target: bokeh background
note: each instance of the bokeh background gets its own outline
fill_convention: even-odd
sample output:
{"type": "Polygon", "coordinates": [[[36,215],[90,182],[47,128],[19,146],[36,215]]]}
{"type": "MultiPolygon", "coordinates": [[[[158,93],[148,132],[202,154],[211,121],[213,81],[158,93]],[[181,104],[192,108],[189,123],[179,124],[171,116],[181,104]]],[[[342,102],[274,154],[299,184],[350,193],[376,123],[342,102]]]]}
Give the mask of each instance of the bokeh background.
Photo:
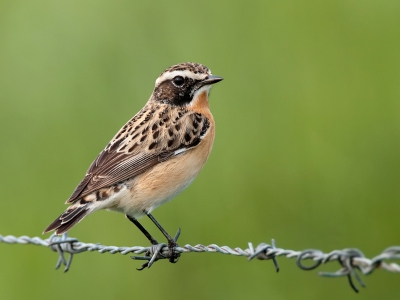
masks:
{"type": "MultiPolygon", "coordinates": [[[[1,0],[0,5],[0,85],[1,189],[0,234],[39,236],[45,227],[66,208],[64,204],[92,161],[112,137],[147,101],[157,76],[170,65],[186,61],[201,62],[226,79],[213,88],[210,104],[217,123],[217,134],[213,152],[206,166],[192,186],[173,201],[155,211],[154,215],[171,233],[182,227],[181,244],[215,244],[246,248],[249,241],[257,244],[275,238],[279,247],[298,250],[313,248],[328,251],[356,246],[370,258],[389,246],[399,244],[400,112],[400,0],[287,1],[109,1],[1,0]]],[[[279,258],[281,273],[276,274],[271,261],[254,261],[217,254],[186,254],[175,266],[164,260],[141,272],[135,270],[140,264],[127,256],[91,253],[77,255],[68,274],[53,270],[58,255],[43,247],[0,244],[0,299],[127,299],[132,298],[153,299],[352,299],[357,296],[348,286],[346,278],[330,279],[318,277],[317,271],[306,272],[298,269],[293,259],[279,258]]],[[[147,245],[147,239],[120,214],[102,211],[90,216],[69,232],[80,241],[122,246],[147,245]]],[[[361,290],[363,299],[398,299],[400,276],[379,270],[364,279],[368,288],[361,290]]],[[[143,223],[157,238],[162,238],[147,218],[143,223]]],[[[332,263],[318,270],[334,271],[340,266],[332,263]]]]}

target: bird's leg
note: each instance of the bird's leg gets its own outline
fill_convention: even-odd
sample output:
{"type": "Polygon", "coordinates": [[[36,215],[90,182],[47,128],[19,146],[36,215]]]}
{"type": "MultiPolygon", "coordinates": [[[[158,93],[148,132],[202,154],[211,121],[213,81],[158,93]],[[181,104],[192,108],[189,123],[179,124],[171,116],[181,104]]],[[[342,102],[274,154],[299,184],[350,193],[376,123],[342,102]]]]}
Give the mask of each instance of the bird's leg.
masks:
{"type": "Polygon", "coordinates": [[[158,244],[157,240],[153,238],[149,232],[134,218],[133,218],[126,214],[126,218],[132,222],[132,223],[136,225],[139,230],[145,235],[152,245],[156,245],[158,244]]]}
{"type": "MultiPolygon", "coordinates": [[[[151,250],[147,251],[144,257],[140,257],[134,256],[130,257],[133,259],[147,260],[149,261],[145,263],[137,270],[142,270],[147,267],[151,268],[150,267],[153,263],[159,259],[158,255],[161,255],[161,251],[165,244],[159,244],[156,239],[152,237],[150,233],[139,223],[139,221],[134,218],[129,216],[130,215],[125,215],[127,218],[129,220],[138,227],[138,228],[148,239],[153,246],[151,250]]],[[[177,262],[180,256],[180,253],[174,253],[174,248],[179,245],[176,242],[180,234],[180,228],[174,238],[171,237],[155,219],[150,213],[146,212],[146,214],[153,222],[159,229],[167,239],[168,241],[169,257],[169,261],[173,263],[177,262]]]]}
{"type": "Polygon", "coordinates": [[[169,247],[170,256],[169,261],[172,263],[176,263],[180,257],[180,253],[176,253],[174,252],[174,248],[178,246],[177,241],[179,237],[180,233],[180,229],[178,229],[178,231],[175,237],[173,239],[158,222],[149,212],[145,212],[146,214],[157,227],[163,234],[165,236],[168,241],[168,249],[169,247]]]}
{"type": "Polygon", "coordinates": [[[141,268],[136,269],[140,271],[147,267],[149,267],[157,260],[157,256],[159,252],[161,249],[160,245],[155,238],[153,238],[149,232],[139,223],[139,221],[132,217],[126,214],[127,219],[137,226],[140,231],[145,235],[153,246],[158,248],[154,254],[153,252],[153,256],[151,256],[151,252],[147,251],[144,257],[132,256],[130,257],[133,259],[149,260],[146,263],[142,264],[141,268]]]}

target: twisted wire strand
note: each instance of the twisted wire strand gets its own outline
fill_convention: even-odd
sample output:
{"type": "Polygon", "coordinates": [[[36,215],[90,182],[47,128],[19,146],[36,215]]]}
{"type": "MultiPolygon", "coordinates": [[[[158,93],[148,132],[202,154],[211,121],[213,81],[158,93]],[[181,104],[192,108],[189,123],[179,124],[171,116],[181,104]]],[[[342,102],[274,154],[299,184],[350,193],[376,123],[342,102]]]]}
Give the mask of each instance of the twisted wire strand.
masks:
{"type": "MultiPolygon", "coordinates": [[[[273,260],[276,271],[280,271],[278,265],[276,258],[282,256],[289,258],[296,258],[296,262],[298,267],[303,270],[314,270],[322,264],[334,261],[338,261],[342,268],[335,272],[319,272],[319,276],[332,277],[347,276],[350,285],[356,293],[358,290],[353,281],[354,277],[361,287],[366,287],[359,274],[368,275],[377,269],[381,269],[395,273],[400,273],[400,265],[392,262],[384,262],[388,260],[400,260],[400,246],[393,246],[385,249],[378,255],[370,259],[366,257],[361,251],[355,248],[349,248],[341,250],[335,250],[329,253],[324,253],[320,250],[312,249],[301,251],[297,251],[277,248],[274,239],[270,244],[262,243],[254,247],[252,243],[248,243],[248,248],[244,250],[238,247],[232,249],[227,246],[219,246],[215,244],[211,244],[207,246],[200,244],[193,246],[188,244],[182,247],[178,246],[174,248],[174,253],[203,252],[209,252],[248,257],[248,261],[256,258],[260,260],[273,260]],[[304,264],[304,260],[311,260],[312,264],[304,264]]],[[[125,255],[130,253],[137,254],[144,254],[144,256],[132,256],[131,258],[139,260],[155,261],[161,259],[169,259],[172,255],[166,243],[148,247],[137,246],[129,247],[106,246],[98,244],[80,242],[75,238],[71,238],[66,234],[59,236],[53,234],[50,238],[44,240],[38,237],[32,237],[24,236],[16,237],[11,235],[5,236],[0,235],[0,242],[10,244],[32,244],[48,247],[59,254],[59,258],[56,265],[57,270],[61,265],[65,266],[64,272],[67,272],[71,266],[73,255],[86,251],[115,254],[119,253],[125,255]],[[70,253],[68,260],[65,259],[64,253],[70,253]]],[[[146,266],[151,267],[147,262],[146,266]]]]}

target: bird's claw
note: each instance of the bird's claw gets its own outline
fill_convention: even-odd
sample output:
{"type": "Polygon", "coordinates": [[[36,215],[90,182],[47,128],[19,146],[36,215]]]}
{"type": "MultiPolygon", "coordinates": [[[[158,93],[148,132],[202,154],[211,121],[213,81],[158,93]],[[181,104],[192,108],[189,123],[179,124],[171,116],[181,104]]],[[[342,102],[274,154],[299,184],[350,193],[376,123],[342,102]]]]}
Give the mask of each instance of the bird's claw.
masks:
{"type": "Polygon", "coordinates": [[[180,247],[179,246],[177,243],[177,241],[180,235],[181,231],[181,230],[179,227],[178,230],[173,240],[168,241],[169,257],[169,262],[172,263],[177,263],[180,257],[180,252],[177,252],[175,251],[176,247],[180,247]]]}
{"type": "Polygon", "coordinates": [[[131,256],[132,259],[139,260],[148,260],[139,268],[136,269],[140,271],[146,268],[150,268],[156,260],[164,259],[168,259],[172,263],[177,263],[181,254],[182,253],[175,251],[178,246],[177,241],[180,235],[181,230],[179,228],[174,238],[168,241],[168,244],[162,243],[156,244],[150,247],[148,251],[145,254],[145,256],[131,256]],[[166,246],[168,250],[166,252],[166,246]]]}

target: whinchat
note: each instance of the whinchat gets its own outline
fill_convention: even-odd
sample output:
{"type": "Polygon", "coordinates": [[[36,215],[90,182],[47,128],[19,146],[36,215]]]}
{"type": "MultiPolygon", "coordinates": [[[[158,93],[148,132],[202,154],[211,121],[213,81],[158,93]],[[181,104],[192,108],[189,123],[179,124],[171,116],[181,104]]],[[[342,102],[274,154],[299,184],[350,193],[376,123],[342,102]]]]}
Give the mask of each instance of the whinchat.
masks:
{"type": "Polygon", "coordinates": [[[212,149],[215,132],[215,123],[209,107],[209,93],[212,85],[222,80],[222,77],[214,76],[206,66],[196,63],[180,63],[167,69],[156,79],[154,91],[145,106],[130,120],[124,125],[90,166],[85,176],[66,203],[71,205],[58,218],[45,229],[44,233],[55,230],[57,234],[65,233],[86,216],[100,209],[121,212],[142,231],[154,246],[157,242],[137,220],[146,214],[167,238],[170,251],[177,245],[175,240],[164,230],[151,214],[154,209],[173,198],[190,185],[204,165],[212,149]]]}

